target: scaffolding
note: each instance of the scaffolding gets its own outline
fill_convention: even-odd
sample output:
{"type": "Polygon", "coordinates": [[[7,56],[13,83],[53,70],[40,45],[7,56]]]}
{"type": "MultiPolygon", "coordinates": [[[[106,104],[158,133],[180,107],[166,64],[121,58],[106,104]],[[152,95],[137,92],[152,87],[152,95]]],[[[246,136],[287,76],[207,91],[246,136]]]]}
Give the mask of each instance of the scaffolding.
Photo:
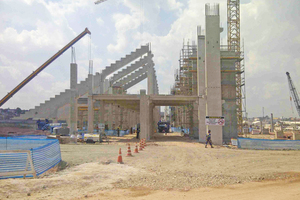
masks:
{"type": "MultiPolygon", "coordinates": [[[[175,73],[175,83],[173,88],[171,88],[171,95],[197,95],[197,45],[193,43],[192,45],[187,42],[187,44],[183,43],[183,47],[180,52],[179,59],[179,69],[175,73]]],[[[186,128],[190,130],[190,133],[192,133],[197,125],[194,121],[198,117],[193,115],[198,114],[195,111],[194,106],[192,102],[185,106],[171,107],[171,114],[172,118],[171,119],[174,123],[171,122],[174,126],[186,128]]],[[[194,138],[194,134],[189,135],[194,138]]]]}
{"type": "Polygon", "coordinates": [[[237,56],[238,56],[242,58],[237,61],[235,66],[238,73],[236,73],[236,94],[237,116],[237,126],[238,134],[241,134],[243,129],[243,113],[246,113],[245,89],[245,81],[244,66],[244,62],[245,61],[241,62],[243,56],[241,51],[240,38],[240,0],[227,0],[227,16],[228,42],[228,46],[230,50],[234,50],[235,51],[237,56]]]}

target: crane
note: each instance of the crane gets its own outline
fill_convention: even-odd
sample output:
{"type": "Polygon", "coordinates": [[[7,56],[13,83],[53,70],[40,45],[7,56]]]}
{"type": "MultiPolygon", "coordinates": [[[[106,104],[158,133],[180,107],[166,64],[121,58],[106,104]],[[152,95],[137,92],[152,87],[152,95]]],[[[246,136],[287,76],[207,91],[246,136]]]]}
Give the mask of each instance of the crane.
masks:
{"type": "Polygon", "coordinates": [[[25,79],[10,92],[3,98],[0,101],[0,107],[7,101],[23,87],[29,82],[44,69],[50,64],[57,58],[61,55],[74,44],[83,37],[87,34],[91,34],[91,33],[86,27],[85,30],[70,42],[54,55],[49,59],[42,65],[25,79]]]}
{"type": "Polygon", "coordinates": [[[98,0],[93,3],[98,4],[99,4],[104,2],[108,0],[98,0]]]}
{"type": "Polygon", "coordinates": [[[300,102],[297,91],[294,85],[290,76],[289,72],[286,72],[286,73],[288,80],[290,91],[294,101],[295,105],[296,108],[299,116],[300,116],[300,102]]]}

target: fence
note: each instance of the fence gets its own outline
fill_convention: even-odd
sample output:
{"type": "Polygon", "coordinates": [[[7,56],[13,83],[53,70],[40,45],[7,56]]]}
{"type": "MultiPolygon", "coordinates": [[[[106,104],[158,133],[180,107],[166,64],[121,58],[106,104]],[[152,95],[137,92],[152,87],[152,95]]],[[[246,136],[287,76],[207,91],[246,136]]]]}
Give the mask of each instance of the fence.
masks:
{"type": "Polygon", "coordinates": [[[260,139],[240,138],[237,139],[238,147],[238,148],[245,149],[250,149],[265,150],[269,149],[270,150],[300,150],[300,140],[276,140],[260,139]]]}
{"type": "Polygon", "coordinates": [[[182,133],[180,132],[184,131],[184,133],[189,134],[189,129],[182,129],[178,127],[171,127],[172,132],[177,132],[182,133]]]}
{"type": "MultiPolygon", "coordinates": [[[[61,155],[60,150],[59,141],[55,139],[30,139],[22,137],[10,137],[2,138],[0,136],[0,179],[7,178],[19,178],[23,177],[24,171],[29,171],[33,170],[36,175],[38,176],[42,174],[57,165],[61,160],[61,155]],[[32,168],[28,163],[28,158],[31,158],[32,162],[32,168]],[[25,153],[23,152],[30,152],[30,157],[25,153]],[[15,177],[10,175],[15,174],[15,177]]],[[[31,177],[35,175],[26,174],[26,177],[31,177]]]]}

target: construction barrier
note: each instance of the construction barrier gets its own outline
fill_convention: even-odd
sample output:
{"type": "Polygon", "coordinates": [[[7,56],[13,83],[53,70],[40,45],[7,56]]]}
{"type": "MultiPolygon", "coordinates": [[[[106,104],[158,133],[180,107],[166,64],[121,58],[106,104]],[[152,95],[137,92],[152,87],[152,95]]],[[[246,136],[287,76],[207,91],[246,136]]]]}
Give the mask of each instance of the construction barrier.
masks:
{"type": "MultiPolygon", "coordinates": [[[[118,134],[117,135],[117,130],[105,130],[105,134],[108,136],[117,136],[118,134]]],[[[129,130],[123,131],[124,130],[120,130],[119,136],[122,136],[127,135],[131,132],[129,130]]]]}
{"type": "Polygon", "coordinates": [[[61,160],[61,154],[60,150],[59,141],[55,139],[29,139],[22,137],[0,137],[0,179],[7,178],[19,178],[23,177],[23,173],[27,177],[33,177],[35,173],[38,176],[42,174],[57,165],[61,160]],[[24,171],[30,172],[30,171],[34,170],[34,173],[30,174],[26,174],[24,171]],[[33,167],[29,164],[32,160],[33,167]],[[30,157],[26,153],[30,151],[30,157]],[[13,176],[9,174],[15,174],[13,176]]]}
{"type": "Polygon", "coordinates": [[[182,133],[180,132],[184,131],[185,134],[189,134],[189,129],[182,129],[179,127],[171,127],[171,131],[174,132],[182,133]]]}
{"type": "Polygon", "coordinates": [[[237,144],[238,148],[244,149],[248,149],[267,150],[300,150],[300,140],[276,140],[260,139],[240,138],[237,139],[237,144]]]}

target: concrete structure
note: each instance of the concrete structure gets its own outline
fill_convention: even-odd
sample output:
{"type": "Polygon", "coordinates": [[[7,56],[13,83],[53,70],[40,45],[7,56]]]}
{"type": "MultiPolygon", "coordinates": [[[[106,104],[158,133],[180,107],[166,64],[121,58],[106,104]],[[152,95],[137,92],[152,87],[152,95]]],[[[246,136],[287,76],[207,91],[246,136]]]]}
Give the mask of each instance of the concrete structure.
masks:
{"type": "Polygon", "coordinates": [[[180,64],[179,72],[176,76],[175,85],[171,93],[175,95],[181,94],[190,95],[199,95],[199,105],[193,105],[195,110],[198,111],[198,123],[196,128],[196,123],[189,122],[189,112],[184,111],[187,109],[172,108],[176,126],[181,126],[186,127],[185,124],[188,124],[190,129],[199,129],[199,142],[205,142],[206,138],[206,132],[210,129],[213,134],[212,139],[216,144],[229,143],[232,138],[237,138],[237,114],[236,97],[236,74],[239,73],[235,68],[235,64],[241,60],[240,53],[231,48],[227,45],[220,45],[220,33],[224,30],[220,27],[219,4],[213,5],[206,4],[205,11],[205,33],[203,36],[200,25],[197,30],[197,45],[185,45],[181,51],[181,55],[180,62],[182,60],[184,64],[180,64]],[[225,116],[225,126],[221,127],[215,126],[206,127],[205,122],[205,116],[225,116]],[[196,71],[197,76],[196,83],[194,83],[194,75],[196,71]],[[195,60],[197,65],[196,70],[194,67],[195,60]],[[186,82],[185,79],[192,80],[191,82],[186,82]],[[195,84],[198,88],[195,94],[195,84]],[[196,57],[195,54],[195,48],[196,50],[196,57]]]}
{"type": "Polygon", "coordinates": [[[143,89],[139,95],[125,95],[113,94],[115,95],[107,94],[95,94],[90,97],[93,103],[91,108],[88,113],[88,118],[93,121],[93,117],[95,116],[94,107],[97,101],[101,101],[105,103],[105,104],[109,104],[113,103],[124,106],[124,108],[139,112],[140,116],[139,123],[140,121],[141,130],[140,137],[143,138],[150,139],[154,132],[154,128],[159,120],[160,118],[158,110],[156,107],[161,106],[180,106],[189,104],[191,102],[198,102],[198,96],[185,96],[163,95],[147,95],[143,89]]]}
{"type": "Polygon", "coordinates": [[[175,119],[176,125],[182,124],[184,128],[189,128],[191,138],[199,138],[199,142],[204,142],[207,130],[211,129],[213,142],[220,145],[237,137],[236,92],[236,76],[235,63],[240,61],[240,53],[226,46],[220,46],[220,32],[224,29],[220,28],[219,4],[212,6],[208,4],[205,7],[205,35],[201,35],[201,28],[198,28],[198,38],[197,44],[187,45],[181,52],[179,73],[176,78],[177,82],[171,96],[158,95],[159,91],[154,67],[153,56],[149,45],[143,46],[125,57],[105,68],[102,72],[95,75],[89,74],[87,79],[74,87],[75,72],[71,72],[71,89],[66,91],[24,114],[23,118],[33,117],[50,118],[57,120],[66,120],[73,128],[75,120],[79,128],[88,127],[88,131],[92,133],[97,123],[105,123],[110,130],[118,127],[129,128],[140,122],[141,128],[141,137],[149,139],[153,133],[157,122],[160,118],[158,106],[176,106],[176,109],[172,109],[172,117],[176,112],[175,119]],[[139,95],[126,95],[126,90],[147,78],[148,82],[147,90],[148,95],[143,89],[139,95]],[[205,116],[225,116],[225,126],[205,126],[205,116]],[[76,89],[76,101],[72,101],[76,89]],[[108,80],[108,75],[113,75],[108,80]],[[73,115],[77,118],[73,120],[73,115]]]}
{"type": "Polygon", "coordinates": [[[155,73],[153,58],[149,45],[139,48],[104,69],[101,73],[96,73],[96,75],[89,74],[87,79],[77,84],[77,64],[73,63],[71,65],[70,76],[70,88],[40,105],[35,107],[19,117],[20,119],[35,118],[46,118],[55,121],[66,121],[69,125],[72,133],[77,130],[77,127],[88,127],[88,131],[93,131],[97,123],[102,123],[109,122],[109,128],[120,125],[120,123],[127,127],[136,125],[139,122],[138,119],[139,114],[128,109],[124,109],[124,106],[115,104],[106,104],[102,101],[93,102],[92,97],[95,94],[126,94],[126,90],[148,77],[148,94],[158,94],[158,88],[157,79],[155,73]],[[94,108],[97,110],[96,116],[91,116],[86,113],[94,108]],[[109,75],[117,71],[118,71],[109,79],[105,78],[109,75]],[[135,120],[127,120],[131,114],[135,120]],[[120,71],[117,70],[124,68],[120,71]]]}

